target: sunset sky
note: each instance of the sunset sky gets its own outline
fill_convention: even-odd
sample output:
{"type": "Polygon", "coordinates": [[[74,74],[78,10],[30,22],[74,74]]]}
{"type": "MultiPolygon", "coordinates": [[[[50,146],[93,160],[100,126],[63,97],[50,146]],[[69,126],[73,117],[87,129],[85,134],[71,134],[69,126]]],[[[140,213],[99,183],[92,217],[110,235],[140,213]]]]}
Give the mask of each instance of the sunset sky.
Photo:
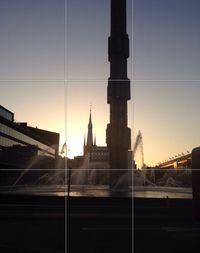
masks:
{"type": "MultiPolygon", "coordinates": [[[[106,94],[107,80],[109,76],[108,47],[107,42],[110,31],[109,22],[110,9],[109,0],[0,0],[0,104],[14,112],[16,121],[26,121],[32,126],[60,133],[60,146],[66,141],[68,148],[68,156],[81,154],[84,136],[87,132],[90,104],[92,108],[93,130],[97,137],[97,145],[105,145],[105,134],[106,126],[109,121],[109,108],[106,101],[106,94]]],[[[199,116],[200,101],[199,97],[200,91],[200,31],[199,0],[128,0],[128,28],[131,56],[128,61],[128,76],[132,80],[131,85],[132,99],[129,103],[129,125],[132,129],[132,144],[139,129],[143,134],[144,155],[145,163],[151,165],[177,154],[191,149],[200,145],[200,121],[199,116]]]]}

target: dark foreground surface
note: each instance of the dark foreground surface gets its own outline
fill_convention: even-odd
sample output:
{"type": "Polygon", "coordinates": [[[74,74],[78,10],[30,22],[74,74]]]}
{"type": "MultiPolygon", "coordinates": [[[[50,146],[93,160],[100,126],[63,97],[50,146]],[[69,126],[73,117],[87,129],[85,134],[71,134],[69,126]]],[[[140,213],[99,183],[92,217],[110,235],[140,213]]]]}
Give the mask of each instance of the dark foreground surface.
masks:
{"type": "Polygon", "coordinates": [[[27,252],[33,253],[40,252],[47,253],[54,252],[58,253],[65,252],[73,253],[80,252],[106,252],[111,253],[122,252],[129,253],[134,252],[139,253],[148,252],[199,252],[200,238],[200,224],[192,218],[192,199],[148,198],[136,198],[134,199],[126,197],[109,197],[105,198],[101,197],[70,197],[46,196],[12,195],[0,194],[0,252],[18,252],[22,253],[27,252]],[[131,232],[134,227],[134,233],[131,232]]]}
{"type": "Polygon", "coordinates": [[[56,252],[54,253],[67,252],[71,253],[80,252],[132,252],[132,199],[120,197],[107,198],[67,197],[50,196],[6,195],[0,195],[0,252],[28,252],[32,253],[41,252],[45,253],[56,252]]]}
{"type": "Polygon", "coordinates": [[[164,253],[185,252],[189,253],[192,252],[199,252],[200,244],[200,223],[193,218],[192,201],[191,199],[147,199],[139,198],[134,200],[134,252],[139,253],[148,252],[160,252],[164,253]]]}

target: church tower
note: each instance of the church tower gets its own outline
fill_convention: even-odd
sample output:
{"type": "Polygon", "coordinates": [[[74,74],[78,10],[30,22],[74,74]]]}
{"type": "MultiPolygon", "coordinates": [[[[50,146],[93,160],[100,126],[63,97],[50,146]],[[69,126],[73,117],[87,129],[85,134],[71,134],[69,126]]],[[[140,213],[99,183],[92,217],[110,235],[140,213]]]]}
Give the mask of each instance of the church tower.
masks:
{"type": "Polygon", "coordinates": [[[94,146],[93,141],[93,128],[92,121],[91,110],[90,108],[90,112],[89,119],[88,127],[87,140],[85,145],[85,137],[84,140],[84,155],[94,146]]]}

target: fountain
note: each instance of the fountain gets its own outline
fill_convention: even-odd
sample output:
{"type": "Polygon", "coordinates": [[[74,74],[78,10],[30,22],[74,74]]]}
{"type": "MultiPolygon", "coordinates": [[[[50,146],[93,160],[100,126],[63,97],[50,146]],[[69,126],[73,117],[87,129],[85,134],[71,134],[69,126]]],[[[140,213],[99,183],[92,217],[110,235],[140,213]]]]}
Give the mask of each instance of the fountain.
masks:
{"type": "Polygon", "coordinates": [[[141,169],[143,169],[145,167],[144,160],[143,144],[143,140],[141,131],[139,131],[136,138],[134,145],[133,152],[133,160],[135,156],[138,149],[139,148],[140,148],[141,158],[141,169]]]}
{"type": "MultiPolygon", "coordinates": [[[[141,183],[141,179],[143,180],[142,185],[145,185],[146,183],[146,166],[144,162],[144,158],[143,145],[143,140],[141,131],[138,131],[134,145],[133,152],[133,161],[135,157],[138,150],[138,149],[140,150],[141,160],[141,166],[140,171],[139,173],[135,173],[136,175],[137,181],[140,181],[140,185],[141,183]]],[[[136,186],[138,183],[138,182],[135,182],[136,186]]],[[[136,179],[134,180],[136,181],[136,179]]]]}
{"type": "Polygon", "coordinates": [[[39,177],[36,181],[37,184],[41,179],[47,178],[48,175],[48,180],[46,181],[48,184],[53,181],[53,177],[57,177],[58,172],[55,168],[55,166],[56,166],[55,162],[55,158],[46,157],[45,155],[48,151],[48,149],[42,151],[40,155],[37,154],[39,153],[35,153],[31,158],[25,169],[18,169],[22,171],[19,176],[15,181],[12,186],[13,187],[14,187],[24,178],[27,173],[31,171],[34,172],[44,171],[46,173],[43,175],[39,176],[39,177]],[[53,176],[49,175],[46,171],[49,171],[52,170],[55,172],[53,176]],[[48,168],[45,167],[48,166],[48,168]]]}
{"type": "Polygon", "coordinates": [[[41,160],[41,157],[37,155],[35,155],[30,162],[26,168],[22,171],[20,175],[13,184],[12,186],[15,187],[19,182],[27,173],[27,172],[31,170],[31,169],[39,160],[40,158],[41,160]]]}

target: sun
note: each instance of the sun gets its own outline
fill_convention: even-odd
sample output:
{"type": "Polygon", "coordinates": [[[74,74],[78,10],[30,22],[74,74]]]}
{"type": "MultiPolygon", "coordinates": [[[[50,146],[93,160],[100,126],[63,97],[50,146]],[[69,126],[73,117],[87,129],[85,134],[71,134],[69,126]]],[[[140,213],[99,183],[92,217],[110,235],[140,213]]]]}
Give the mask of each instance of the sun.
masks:
{"type": "Polygon", "coordinates": [[[83,137],[80,135],[74,134],[69,136],[67,137],[69,138],[63,138],[65,137],[61,136],[60,140],[60,154],[63,155],[63,152],[62,153],[61,151],[63,151],[63,146],[64,146],[64,156],[65,156],[72,159],[75,156],[82,155],[83,153],[83,137]]]}

